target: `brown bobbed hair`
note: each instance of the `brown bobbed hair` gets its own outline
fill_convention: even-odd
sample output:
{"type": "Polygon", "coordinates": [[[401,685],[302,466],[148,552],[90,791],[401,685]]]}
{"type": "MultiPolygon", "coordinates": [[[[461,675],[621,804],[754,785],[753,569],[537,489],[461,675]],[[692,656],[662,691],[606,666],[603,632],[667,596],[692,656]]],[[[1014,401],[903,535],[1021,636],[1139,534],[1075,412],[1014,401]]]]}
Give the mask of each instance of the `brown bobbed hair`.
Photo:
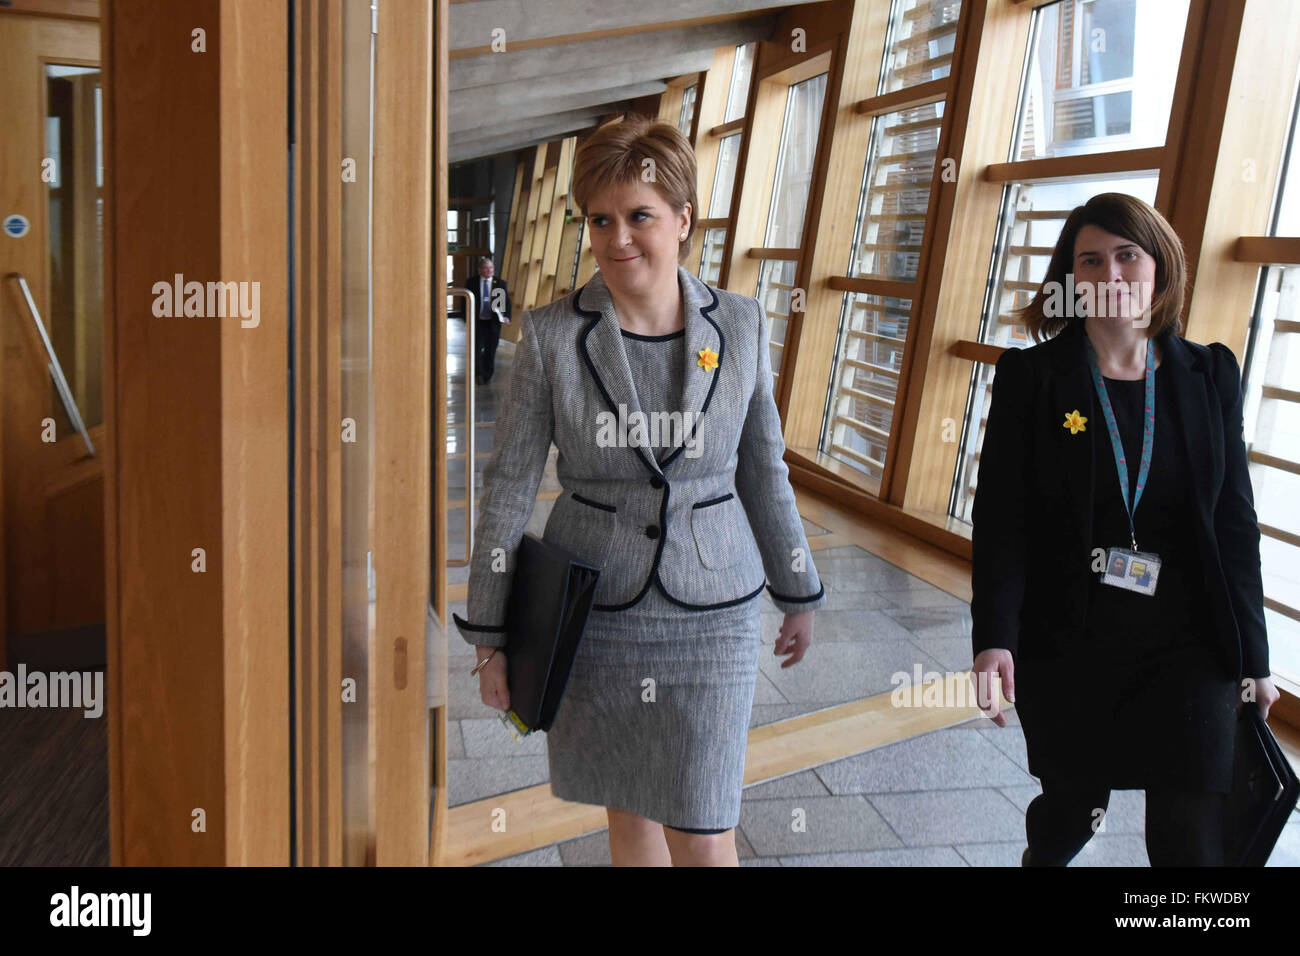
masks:
{"type": "Polygon", "coordinates": [[[1029,304],[1015,312],[1037,342],[1052,337],[1074,322],[1084,322],[1076,308],[1074,316],[1046,316],[1043,309],[1051,282],[1064,289],[1067,274],[1073,272],[1076,237],[1081,228],[1091,225],[1135,243],[1156,261],[1155,286],[1150,304],[1151,320],[1146,330],[1148,338],[1181,331],[1181,316],[1186,276],[1186,264],[1182,243],[1173,228],[1161,214],[1140,199],[1123,193],[1109,192],[1094,196],[1069,214],[1053,251],[1043,283],[1029,304]]]}
{"type": "Polygon", "coordinates": [[[635,115],[621,121],[602,125],[576,152],[571,195],[585,218],[590,199],[608,188],[616,188],[641,182],[646,157],[653,160],[654,180],[650,183],[663,200],[675,211],[681,212],[689,201],[691,207],[690,222],[685,240],[679,241],[679,262],[685,259],[689,252],[698,214],[696,157],[690,143],[675,125],[648,117],[635,115]]]}

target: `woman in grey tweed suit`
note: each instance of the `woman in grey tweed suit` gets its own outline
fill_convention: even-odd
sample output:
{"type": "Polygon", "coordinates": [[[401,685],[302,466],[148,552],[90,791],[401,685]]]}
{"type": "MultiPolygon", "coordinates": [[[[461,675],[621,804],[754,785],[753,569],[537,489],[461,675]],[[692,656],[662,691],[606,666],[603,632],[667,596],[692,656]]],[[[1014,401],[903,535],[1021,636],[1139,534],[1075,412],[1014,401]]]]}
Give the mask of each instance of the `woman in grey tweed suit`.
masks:
{"type": "Polygon", "coordinates": [[[543,537],[602,570],[588,627],[547,743],[552,793],[563,799],[606,806],[615,865],[738,865],[734,842],[760,642],[758,597],[765,587],[785,617],[774,651],[800,661],[812,638],[812,611],[825,603],[782,457],[785,445],[772,392],[768,320],[756,299],[708,286],[680,265],[694,226],[696,166],[690,145],[674,125],[636,118],[600,128],[575,157],[574,198],[589,222],[588,234],[600,271],[576,293],[523,314],[510,385],[487,468],[468,588],[467,619],[454,617],[464,639],[478,647],[482,699],[491,706],[508,708],[503,626],[516,553],[553,441],[562,493],[555,501],[543,537]]]}

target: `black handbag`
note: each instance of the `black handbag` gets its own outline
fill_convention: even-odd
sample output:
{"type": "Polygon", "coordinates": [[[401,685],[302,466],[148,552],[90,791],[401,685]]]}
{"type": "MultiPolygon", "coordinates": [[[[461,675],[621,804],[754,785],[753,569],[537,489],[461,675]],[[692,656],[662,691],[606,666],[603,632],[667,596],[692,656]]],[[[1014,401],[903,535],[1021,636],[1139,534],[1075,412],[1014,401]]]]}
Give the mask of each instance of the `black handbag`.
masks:
{"type": "Polygon", "coordinates": [[[594,599],[600,570],[576,560],[570,553],[531,534],[526,534],[521,538],[506,616],[507,679],[511,707],[507,717],[525,734],[552,727],[594,599]]]}
{"type": "Polygon", "coordinates": [[[1300,796],[1300,781],[1255,703],[1245,703],[1239,711],[1235,744],[1234,788],[1229,797],[1225,830],[1225,866],[1264,866],[1300,796]]]}

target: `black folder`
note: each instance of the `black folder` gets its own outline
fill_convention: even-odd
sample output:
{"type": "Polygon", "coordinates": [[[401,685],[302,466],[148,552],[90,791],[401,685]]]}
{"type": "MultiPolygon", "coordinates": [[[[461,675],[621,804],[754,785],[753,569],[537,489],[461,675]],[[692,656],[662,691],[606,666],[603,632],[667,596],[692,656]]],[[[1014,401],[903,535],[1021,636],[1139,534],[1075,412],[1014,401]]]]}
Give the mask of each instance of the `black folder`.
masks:
{"type": "Polygon", "coordinates": [[[507,681],[513,722],[526,732],[549,730],[555,718],[593,602],[600,571],[575,559],[569,552],[527,533],[521,538],[506,616],[507,681]]]}
{"type": "Polygon", "coordinates": [[[1243,705],[1239,713],[1235,746],[1235,778],[1225,823],[1225,864],[1229,866],[1264,866],[1300,796],[1300,781],[1256,705],[1250,702],[1243,705]]]}

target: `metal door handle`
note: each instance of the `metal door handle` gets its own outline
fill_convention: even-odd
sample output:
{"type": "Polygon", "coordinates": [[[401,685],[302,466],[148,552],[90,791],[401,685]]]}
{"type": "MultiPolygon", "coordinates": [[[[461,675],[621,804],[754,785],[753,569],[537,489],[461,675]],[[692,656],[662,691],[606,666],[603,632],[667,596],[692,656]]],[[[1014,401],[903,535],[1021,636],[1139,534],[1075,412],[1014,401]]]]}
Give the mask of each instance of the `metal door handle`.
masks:
{"type": "Polygon", "coordinates": [[[462,288],[448,288],[447,294],[453,296],[463,295],[466,300],[467,349],[466,354],[466,423],[468,436],[466,446],[466,547],[464,559],[448,560],[448,567],[463,567],[469,565],[472,554],[475,507],[474,469],[475,447],[475,392],[474,365],[477,359],[476,350],[475,298],[470,290],[462,288]]]}
{"type": "Polygon", "coordinates": [[[96,453],[73,396],[31,293],[27,280],[21,273],[9,273],[7,278],[14,279],[18,282],[28,309],[49,358],[49,370],[69,420],[78,431],[83,439],[90,457],[95,457],[96,453]]]}

